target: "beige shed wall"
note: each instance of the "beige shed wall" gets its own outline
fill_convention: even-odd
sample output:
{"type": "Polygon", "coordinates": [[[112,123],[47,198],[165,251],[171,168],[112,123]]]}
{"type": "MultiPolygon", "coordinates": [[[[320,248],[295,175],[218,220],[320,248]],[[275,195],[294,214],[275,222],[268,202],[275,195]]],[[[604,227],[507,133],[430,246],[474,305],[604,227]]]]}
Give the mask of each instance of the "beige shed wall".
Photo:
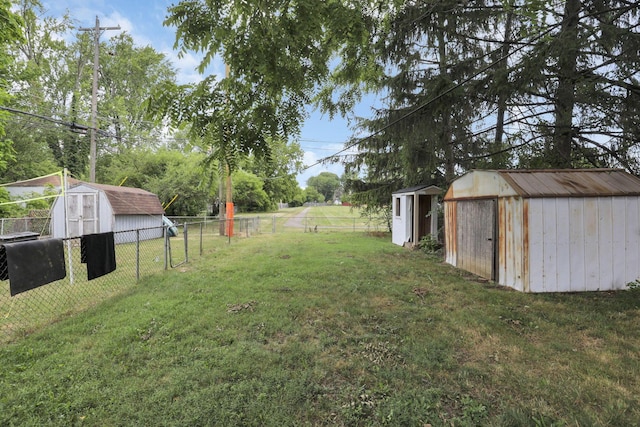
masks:
{"type": "Polygon", "coordinates": [[[527,275],[524,269],[526,252],[524,219],[524,206],[527,201],[519,197],[503,197],[498,200],[498,283],[505,286],[511,287],[520,291],[528,291],[527,286],[527,275]]]}

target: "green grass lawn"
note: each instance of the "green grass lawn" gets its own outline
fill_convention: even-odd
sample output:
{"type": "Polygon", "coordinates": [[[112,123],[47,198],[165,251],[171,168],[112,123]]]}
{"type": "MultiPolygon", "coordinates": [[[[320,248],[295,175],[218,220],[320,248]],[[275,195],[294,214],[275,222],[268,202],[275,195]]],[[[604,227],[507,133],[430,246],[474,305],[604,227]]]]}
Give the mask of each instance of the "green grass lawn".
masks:
{"type": "Polygon", "coordinates": [[[377,237],[358,232],[265,233],[226,244],[205,246],[205,253],[179,268],[145,278],[136,286],[103,303],[0,348],[0,425],[126,425],[315,426],[319,425],[388,426],[631,426],[640,424],[640,291],[545,295],[525,295],[482,282],[427,255],[391,245],[389,236],[377,237]]]}

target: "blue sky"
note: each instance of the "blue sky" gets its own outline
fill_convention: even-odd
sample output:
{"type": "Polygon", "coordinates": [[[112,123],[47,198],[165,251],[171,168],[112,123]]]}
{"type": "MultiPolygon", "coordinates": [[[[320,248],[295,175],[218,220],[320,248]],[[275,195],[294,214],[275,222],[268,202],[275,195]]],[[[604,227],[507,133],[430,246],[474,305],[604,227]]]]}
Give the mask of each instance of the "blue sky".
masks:
{"type": "MultiPolygon", "coordinates": [[[[119,26],[133,37],[137,45],[145,46],[149,45],[158,51],[164,53],[178,71],[179,83],[195,82],[203,78],[195,69],[200,60],[199,56],[193,54],[178,58],[177,52],[172,49],[175,38],[174,28],[162,26],[168,7],[179,0],[41,0],[48,16],[60,17],[67,11],[79,27],[94,27],[97,15],[101,26],[119,26]]],[[[330,121],[318,112],[312,112],[303,126],[299,142],[305,152],[304,165],[313,165],[319,160],[343,149],[344,143],[354,134],[347,121],[339,118],[330,121]]],[[[338,164],[313,166],[297,177],[300,186],[304,188],[309,177],[316,176],[322,172],[327,171],[341,175],[344,171],[342,166],[338,164]]],[[[356,107],[356,114],[361,117],[371,116],[371,97],[356,107]]],[[[224,65],[221,60],[217,60],[209,67],[208,74],[224,75],[224,65]]],[[[109,31],[102,34],[103,39],[113,36],[116,31],[109,31]]]]}

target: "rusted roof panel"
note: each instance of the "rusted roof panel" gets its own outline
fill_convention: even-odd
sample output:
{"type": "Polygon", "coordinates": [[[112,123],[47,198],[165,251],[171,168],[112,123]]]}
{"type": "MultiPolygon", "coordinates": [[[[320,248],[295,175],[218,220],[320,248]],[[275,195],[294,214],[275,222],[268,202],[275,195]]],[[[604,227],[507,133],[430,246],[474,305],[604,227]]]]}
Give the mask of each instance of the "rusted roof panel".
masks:
{"type": "Polygon", "coordinates": [[[496,172],[508,182],[520,196],[533,198],[546,197],[587,197],[610,196],[640,196],[640,178],[619,169],[549,169],[547,170],[500,170],[496,172]]]}

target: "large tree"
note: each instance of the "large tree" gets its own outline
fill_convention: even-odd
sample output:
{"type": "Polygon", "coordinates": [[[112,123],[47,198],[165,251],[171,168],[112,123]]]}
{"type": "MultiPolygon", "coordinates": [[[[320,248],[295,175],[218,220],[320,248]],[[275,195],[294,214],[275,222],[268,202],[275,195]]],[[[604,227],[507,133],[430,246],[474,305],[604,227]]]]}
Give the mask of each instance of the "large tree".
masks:
{"type": "Polygon", "coordinates": [[[333,201],[334,195],[339,189],[341,185],[341,181],[339,176],[333,173],[329,172],[322,172],[317,176],[313,176],[308,179],[307,184],[308,188],[314,188],[316,191],[324,196],[324,200],[329,201],[333,201]]]}
{"type": "Polygon", "coordinates": [[[78,176],[87,164],[88,140],[84,135],[83,123],[88,123],[91,70],[86,64],[90,61],[89,38],[85,37],[84,44],[78,41],[77,46],[85,46],[84,50],[71,49],[63,36],[72,30],[72,20],[68,15],[58,18],[44,16],[44,8],[38,0],[20,0],[18,11],[25,24],[25,37],[23,41],[12,45],[12,52],[17,60],[13,76],[14,99],[12,105],[19,113],[13,114],[10,135],[16,143],[16,158],[4,180],[10,181],[29,178],[50,172],[63,166],[67,167],[78,176]]]}
{"type": "MultiPolygon", "coordinates": [[[[312,0],[271,0],[264,2],[231,1],[215,0],[205,2],[194,0],[184,0],[170,8],[165,24],[176,27],[176,47],[182,52],[193,50],[205,54],[198,70],[204,72],[215,57],[220,57],[227,66],[228,75],[220,80],[208,75],[200,84],[182,88],[169,86],[154,98],[154,106],[169,112],[174,121],[191,123],[194,135],[204,140],[212,149],[210,154],[223,162],[232,170],[238,166],[238,154],[268,155],[271,149],[268,137],[287,138],[298,133],[305,114],[305,108],[315,94],[318,87],[324,84],[331,72],[330,62],[337,57],[345,58],[344,64],[354,64],[370,54],[367,45],[370,35],[370,25],[362,11],[369,3],[359,0],[327,2],[312,0]]],[[[361,72],[359,67],[345,67],[343,71],[361,72]]]]}
{"type": "Polygon", "coordinates": [[[463,2],[409,1],[395,7],[387,16],[373,49],[387,65],[389,76],[380,88],[386,95],[387,103],[373,119],[362,122],[363,127],[372,133],[372,137],[356,140],[348,145],[358,148],[358,154],[347,162],[347,170],[360,172],[359,178],[350,181],[357,202],[387,204],[391,192],[400,186],[432,181],[446,186],[453,178],[471,168],[492,167],[598,167],[621,166],[632,172],[640,172],[638,160],[638,87],[639,7],[635,1],[493,1],[479,0],[463,2]]]}
{"type": "MultiPolygon", "coordinates": [[[[22,39],[22,21],[11,9],[12,2],[8,0],[0,0],[0,106],[4,106],[8,103],[10,98],[9,87],[9,75],[11,64],[14,59],[7,47],[11,44],[22,39]]],[[[6,168],[7,164],[13,157],[11,142],[5,139],[5,122],[7,115],[5,111],[0,110],[0,172],[6,168]]]]}
{"type": "Polygon", "coordinates": [[[379,89],[386,94],[386,105],[377,111],[375,117],[361,123],[372,135],[349,144],[357,147],[358,153],[347,161],[347,173],[358,172],[360,179],[351,179],[347,185],[354,191],[353,200],[357,203],[372,205],[386,204],[390,200],[391,192],[401,187],[424,183],[442,184],[453,179],[459,171],[471,166],[473,156],[482,153],[488,141],[484,138],[472,138],[475,124],[483,115],[481,108],[482,101],[473,91],[473,86],[458,83],[471,80],[484,65],[483,60],[488,43],[472,37],[488,32],[488,19],[494,11],[480,7],[470,1],[462,5],[457,1],[408,1],[395,8],[395,12],[387,15],[374,48],[387,67],[387,75],[379,89]]]}
{"type": "MultiPolygon", "coordinates": [[[[16,157],[4,179],[8,181],[29,178],[66,167],[77,177],[82,177],[88,173],[89,137],[91,115],[94,45],[90,32],[74,32],[75,25],[71,16],[48,17],[40,0],[20,0],[17,12],[25,24],[25,39],[11,45],[11,51],[16,60],[12,76],[12,86],[15,96],[11,105],[17,112],[11,116],[12,124],[9,136],[15,141],[16,157]],[[76,40],[69,41],[74,34],[76,40]]],[[[111,39],[101,42],[100,49],[98,81],[98,163],[106,152],[124,152],[132,147],[157,146],[162,123],[146,120],[143,102],[158,83],[175,80],[175,72],[164,56],[151,48],[134,46],[132,37],[125,33],[121,33],[111,39]]]]}
{"type": "Polygon", "coordinates": [[[170,215],[197,215],[204,211],[212,199],[210,182],[206,180],[203,168],[204,155],[196,151],[188,152],[166,149],[153,150],[148,148],[131,150],[124,154],[106,154],[97,167],[96,174],[99,182],[115,185],[124,185],[148,190],[158,195],[163,204],[167,205],[171,202],[165,211],[170,215]]]}
{"type": "Polygon", "coordinates": [[[243,167],[255,175],[262,179],[264,190],[273,204],[281,202],[288,202],[293,200],[300,191],[296,176],[302,169],[302,164],[303,152],[298,143],[288,143],[281,139],[269,141],[270,149],[270,156],[249,156],[243,167]]]}
{"type": "Polygon", "coordinates": [[[158,146],[163,128],[161,121],[149,121],[145,110],[142,105],[156,87],[162,83],[176,80],[176,72],[164,54],[157,52],[150,46],[136,46],[132,37],[126,33],[120,33],[105,42],[100,51],[105,52],[101,58],[99,83],[105,94],[99,101],[101,127],[109,133],[109,137],[103,139],[102,149],[114,152],[124,152],[135,147],[140,148],[158,146]]]}

